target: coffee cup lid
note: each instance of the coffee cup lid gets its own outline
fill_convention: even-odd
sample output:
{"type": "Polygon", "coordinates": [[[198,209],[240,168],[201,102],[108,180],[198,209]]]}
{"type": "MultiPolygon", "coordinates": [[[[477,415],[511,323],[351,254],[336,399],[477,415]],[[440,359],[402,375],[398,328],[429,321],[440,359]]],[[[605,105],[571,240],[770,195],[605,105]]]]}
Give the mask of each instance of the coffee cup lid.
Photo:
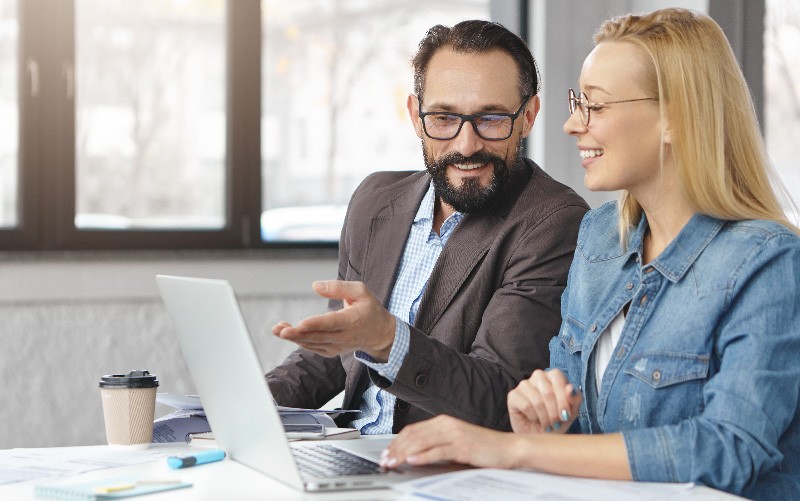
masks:
{"type": "Polygon", "coordinates": [[[150,374],[147,370],[135,370],[125,374],[120,374],[106,375],[102,376],[99,385],[102,388],[149,388],[158,387],[159,383],[155,375],[150,374]]]}

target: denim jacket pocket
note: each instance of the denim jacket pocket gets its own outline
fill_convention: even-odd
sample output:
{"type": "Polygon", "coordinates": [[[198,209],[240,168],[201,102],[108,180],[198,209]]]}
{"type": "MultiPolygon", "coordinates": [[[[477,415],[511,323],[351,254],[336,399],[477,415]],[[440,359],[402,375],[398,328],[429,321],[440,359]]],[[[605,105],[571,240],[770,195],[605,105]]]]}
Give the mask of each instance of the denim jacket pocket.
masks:
{"type": "Polygon", "coordinates": [[[632,356],[629,367],[625,369],[625,373],[635,377],[655,389],[664,388],[680,383],[706,378],[709,370],[709,356],[685,353],[658,351],[639,354],[632,356]]]}
{"type": "Polygon", "coordinates": [[[585,328],[581,323],[570,317],[565,317],[561,330],[559,334],[559,338],[566,351],[571,355],[577,355],[579,359],[582,348],[583,332],[585,328]]]}
{"type": "Polygon", "coordinates": [[[622,398],[616,400],[615,410],[609,410],[604,426],[606,431],[612,431],[653,426],[658,424],[673,423],[701,414],[705,406],[703,390],[710,367],[709,356],[683,352],[672,352],[659,350],[632,354],[623,371],[628,378],[620,386],[622,398]],[[616,421],[612,421],[611,415],[617,415],[616,421]]]}

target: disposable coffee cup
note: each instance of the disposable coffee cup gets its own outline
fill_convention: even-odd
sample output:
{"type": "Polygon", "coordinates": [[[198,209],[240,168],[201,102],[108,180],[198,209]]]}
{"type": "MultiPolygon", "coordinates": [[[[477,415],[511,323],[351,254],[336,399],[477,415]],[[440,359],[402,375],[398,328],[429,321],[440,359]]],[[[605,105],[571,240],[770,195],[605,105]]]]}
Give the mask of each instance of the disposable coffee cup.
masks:
{"type": "Polygon", "coordinates": [[[136,370],[125,374],[103,375],[99,383],[103,408],[106,435],[108,444],[115,447],[130,449],[147,449],[152,439],[156,394],[159,383],[156,377],[147,371],[136,370]]]}

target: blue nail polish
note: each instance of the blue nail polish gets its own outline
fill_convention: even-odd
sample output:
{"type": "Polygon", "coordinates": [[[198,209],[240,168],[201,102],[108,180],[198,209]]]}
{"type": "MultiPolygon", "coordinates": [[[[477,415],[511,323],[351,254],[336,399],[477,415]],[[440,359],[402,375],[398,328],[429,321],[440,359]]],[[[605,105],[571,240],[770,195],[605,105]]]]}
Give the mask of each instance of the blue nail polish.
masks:
{"type": "Polygon", "coordinates": [[[552,426],[553,429],[555,430],[559,430],[561,426],[561,423],[559,422],[555,422],[552,426]]]}
{"type": "Polygon", "coordinates": [[[552,430],[550,426],[548,426],[545,428],[545,432],[547,433],[550,433],[552,430]]]}
{"type": "Polygon", "coordinates": [[[561,413],[560,417],[563,422],[565,422],[569,421],[570,417],[569,412],[565,409],[561,411],[561,413]]]}

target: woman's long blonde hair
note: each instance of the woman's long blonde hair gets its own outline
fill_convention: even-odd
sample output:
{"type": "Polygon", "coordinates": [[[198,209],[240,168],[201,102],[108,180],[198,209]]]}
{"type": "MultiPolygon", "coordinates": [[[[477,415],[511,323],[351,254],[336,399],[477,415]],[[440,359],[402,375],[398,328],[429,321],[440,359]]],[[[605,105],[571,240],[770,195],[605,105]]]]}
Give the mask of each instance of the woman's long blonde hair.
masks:
{"type": "MultiPolygon", "coordinates": [[[[662,113],[669,121],[672,156],[686,196],[697,212],[725,220],[743,220],[760,219],[777,221],[800,235],[800,230],[787,219],[775,191],[780,191],[790,205],[791,199],[769,163],[750,93],[727,39],[721,29],[710,17],[686,9],[669,8],[642,15],[628,15],[606,21],[594,36],[595,45],[606,41],[629,42],[638,47],[651,61],[650,70],[643,76],[644,90],[658,95],[662,113]]],[[[629,229],[640,221],[643,209],[630,193],[623,191],[620,196],[620,229],[622,241],[626,242],[629,229]]]]}

